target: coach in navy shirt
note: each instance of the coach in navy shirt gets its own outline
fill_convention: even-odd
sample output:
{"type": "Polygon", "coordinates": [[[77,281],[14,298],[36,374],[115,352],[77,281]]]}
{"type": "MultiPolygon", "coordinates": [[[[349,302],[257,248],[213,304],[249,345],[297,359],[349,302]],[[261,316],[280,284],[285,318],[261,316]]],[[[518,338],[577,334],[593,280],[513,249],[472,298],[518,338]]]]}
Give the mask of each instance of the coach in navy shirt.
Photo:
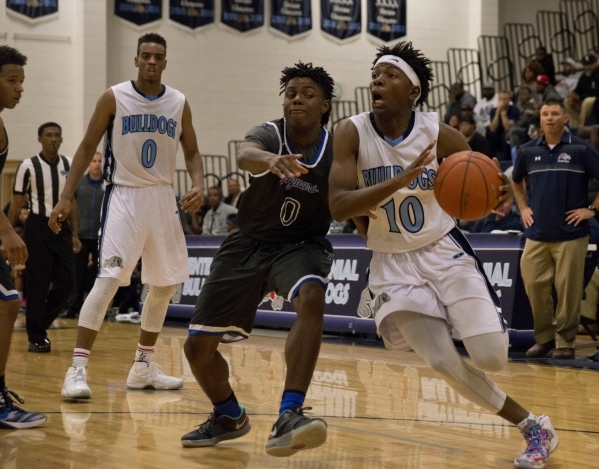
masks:
{"type": "Polygon", "coordinates": [[[526,352],[529,357],[544,357],[555,347],[552,357],[558,359],[574,358],[574,343],[580,316],[579,307],[583,291],[583,272],[589,234],[589,219],[598,214],[599,196],[589,205],[587,190],[590,178],[599,179],[599,153],[587,142],[571,134],[566,128],[568,117],[561,101],[548,100],[541,110],[540,123],[545,135],[523,145],[518,154],[512,174],[515,197],[520,210],[527,240],[521,260],[521,275],[531,304],[534,320],[535,345],[526,352]],[[554,283],[558,299],[555,315],[551,293],[554,283]]]}

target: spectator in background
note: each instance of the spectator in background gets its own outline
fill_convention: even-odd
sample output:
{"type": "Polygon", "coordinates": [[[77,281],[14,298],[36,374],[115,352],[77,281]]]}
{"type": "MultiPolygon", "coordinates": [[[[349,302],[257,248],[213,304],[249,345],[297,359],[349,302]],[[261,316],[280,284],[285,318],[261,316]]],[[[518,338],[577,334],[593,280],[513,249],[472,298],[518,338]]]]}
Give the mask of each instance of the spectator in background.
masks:
{"type": "Polygon", "coordinates": [[[529,86],[523,85],[518,89],[516,101],[516,106],[522,115],[526,110],[532,109],[533,105],[536,102],[533,98],[532,92],[529,86]]]}
{"type": "Polygon", "coordinates": [[[554,87],[562,99],[565,100],[567,96],[570,92],[574,91],[578,83],[579,78],[582,73],[577,71],[577,65],[573,58],[568,57],[563,59],[561,62],[561,73],[563,77],[554,87]]]}
{"type": "Polygon", "coordinates": [[[492,157],[489,143],[486,138],[479,134],[476,130],[476,125],[473,117],[471,117],[462,119],[459,126],[459,130],[464,136],[470,147],[474,151],[479,152],[487,156],[492,157]]]}
{"type": "Polygon", "coordinates": [[[232,206],[238,209],[243,193],[240,184],[238,180],[234,178],[229,178],[227,182],[228,194],[224,199],[224,203],[232,206]]]}
{"type": "Polygon", "coordinates": [[[540,97],[540,101],[544,103],[549,100],[562,100],[561,96],[557,92],[551,83],[549,76],[545,74],[537,75],[536,81],[537,85],[537,92],[540,97]]]}
{"type": "MultiPolygon", "coordinates": [[[[188,221],[184,227],[184,231],[186,235],[202,235],[203,220],[208,209],[208,205],[204,204],[196,211],[189,213],[188,221]]],[[[207,195],[204,199],[207,200],[207,195]]]]}
{"type": "Polygon", "coordinates": [[[96,152],[88,168],[88,172],[81,180],[75,192],[75,197],[77,201],[78,231],[81,248],[75,257],[75,273],[76,289],[75,294],[65,312],[64,317],[74,318],[78,317],[84,298],[84,294],[91,292],[98,269],[98,241],[102,203],[104,195],[104,187],[102,175],[102,156],[101,152],[96,152]]]}
{"type": "Polygon", "coordinates": [[[508,131],[508,137],[510,148],[518,148],[525,143],[539,136],[540,126],[540,110],[543,103],[535,102],[532,108],[525,111],[520,118],[508,131]]]}
{"type": "Polygon", "coordinates": [[[579,120],[579,125],[583,126],[587,124],[593,110],[596,97],[599,95],[599,68],[596,55],[592,54],[586,54],[581,61],[584,69],[584,73],[580,77],[574,92],[580,100],[581,104],[581,108],[579,120]]]}
{"type": "Polygon", "coordinates": [[[474,110],[473,112],[473,107],[470,103],[466,103],[461,106],[460,117],[460,122],[463,120],[472,118],[473,120],[474,110]]]}
{"type": "Polygon", "coordinates": [[[498,96],[495,92],[495,87],[493,81],[487,81],[483,84],[482,91],[482,97],[476,104],[473,110],[473,116],[476,123],[476,131],[485,138],[486,136],[487,128],[491,120],[490,115],[492,109],[497,107],[498,100],[498,96]]]}
{"type": "Polygon", "coordinates": [[[208,202],[209,208],[204,217],[202,228],[202,234],[211,235],[225,235],[228,233],[226,225],[226,219],[228,215],[235,214],[237,213],[237,209],[230,205],[224,203],[222,199],[222,192],[220,187],[216,186],[213,186],[208,189],[208,202]]]}
{"type": "Polygon", "coordinates": [[[497,108],[492,109],[491,114],[491,122],[488,127],[487,136],[491,149],[491,155],[496,156],[501,161],[511,160],[510,148],[507,141],[508,131],[520,118],[520,113],[517,107],[510,103],[510,93],[504,90],[499,92],[497,108]]]}
{"type": "Polygon", "coordinates": [[[515,200],[512,198],[505,201],[502,206],[497,209],[486,217],[478,221],[470,228],[470,232],[477,233],[490,233],[495,230],[505,231],[512,230],[523,232],[524,228],[519,214],[513,211],[515,200]]]}
{"type": "Polygon", "coordinates": [[[459,130],[460,116],[458,115],[452,115],[449,120],[448,125],[457,130],[459,130]]]}
{"type": "Polygon", "coordinates": [[[444,123],[449,124],[451,116],[460,116],[461,111],[463,104],[470,104],[473,109],[476,104],[476,99],[469,92],[465,91],[462,82],[457,82],[452,84],[449,93],[449,101],[447,104],[447,109],[444,118],[444,123]]]}
{"type": "Polygon", "coordinates": [[[537,76],[544,73],[543,69],[539,63],[535,61],[531,61],[526,65],[522,71],[521,75],[522,81],[521,85],[524,85],[529,87],[531,91],[533,100],[538,100],[537,94],[536,79],[537,76]]]}
{"type": "Polygon", "coordinates": [[[61,126],[53,122],[47,122],[38,128],[38,141],[41,145],[41,151],[36,155],[22,161],[17,170],[13,190],[13,197],[8,217],[13,226],[17,223],[25,194],[29,194],[30,213],[26,221],[24,238],[29,254],[26,263],[27,280],[25,286],[25,295],[27,302],[26,325],[30,352],[46,353],[51,351],[51,344],[46,333],[53,322],[63,310],[67,303],[73,288],[74,278],[74,253],[78,252],[81,246],[78,236],[76,207],[72,212],[59,234],[55,234],[48,226],[48,217],[56,204],[67,179],[72,160],[58,153],[62,140],[61,126]]]}
{"type": "Polygon", "coordinates": [[[548,101],[541,109],[541,126],[545,135],[524,145],[519,151],[512,175],[514,191],[525,229],[526,242],[520,263],[522,279],[533,311],[535,344],[525,354],[532,358],[543,358],[556,346],[552,359],[571,359],[575,357],[574,344],[580,316],[579,308],[583,291],[583,275],[589,237],[589,219],[596,215],[599,196],[588,206],[588,190],[589,178],[599,178],[599,153],[590,144],[566,131],[567,116],[561,101],[548,101]],[[553,285],[557,293],[557,304],[555,311],[552,296],[553,285]]]}
{"type": "Polygon", "coordinates": [[[547,53],[546,46],[540,45],[536,50],[535,54],[530,58],[533,63],[538,63],[542,68],[544,74],[548,76],[549,80],[549,84],[554,85],[556,84],[555,71],[555,67],[552,55],[547,53]]]}

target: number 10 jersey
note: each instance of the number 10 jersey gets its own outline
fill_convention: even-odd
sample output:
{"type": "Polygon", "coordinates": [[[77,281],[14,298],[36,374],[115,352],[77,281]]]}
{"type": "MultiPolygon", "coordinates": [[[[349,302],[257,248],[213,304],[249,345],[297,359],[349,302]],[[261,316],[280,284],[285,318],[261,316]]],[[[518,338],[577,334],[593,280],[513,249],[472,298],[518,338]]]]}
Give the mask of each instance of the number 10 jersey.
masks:
{"type": "MultiPolygon", "coordinates": [[[[435,158],[408,186],[398,190],[392,196],[378,204],[375,213],[378,219],[369,219],[367,247],[376,252],[393,253],[404,252],[420,248],[441,238],[455,227],[455,220],[442,209],[437,202],[433,190],[435,177],[439,164],[435,158]]],[[[358,130],[359,138],[359,146],[357,162],[357,174],[359,188],[369,187],[387,180],[404,171],[424,150],[432,141],[438,139],[439,125],[437,113],[413,112],[408,129],[402,138],[390,143],[376,127],[373,113],[363,113],[350,118],[358,130]]],[[[432,150],[433,155],[437,153],[436,144],[432,150]]]]}
{"type": "Polygon", "coordinates": [[[181,123],[185,100],[185,96],[177,90],[164,85],[160,94],[154,97],[148,97],[136,88],[133,81],[127,81],[112,87],[116,102],[116,114],[112,126],[107,129],[104,145],[103,174],[105,180],[114,184],[132,187],[143,187],[155,185],[172,184],[176,166],[176,155],[182,130],[181,123]]]}

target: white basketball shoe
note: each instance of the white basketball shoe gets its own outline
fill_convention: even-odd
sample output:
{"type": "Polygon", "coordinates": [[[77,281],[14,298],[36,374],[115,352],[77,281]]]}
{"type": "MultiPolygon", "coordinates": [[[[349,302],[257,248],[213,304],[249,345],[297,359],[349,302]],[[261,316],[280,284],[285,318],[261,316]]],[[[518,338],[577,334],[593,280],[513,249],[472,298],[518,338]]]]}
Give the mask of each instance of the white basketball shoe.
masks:
{"type": "Polygon", "coordinates": [[[183,387],[183,379],[165,375],[155,363],[148,363],[144,361],[134,361],[127,379],[127,389],[136,389],[175,390],[183,387]]]}
{"type": "Polygon", "coordinates": [[[77,367],[72,366],[68,368],[65,378],[61,394],[64,398],[87,399],[91,398],[91,390],[87,384],[87,366],[77,367]]]}

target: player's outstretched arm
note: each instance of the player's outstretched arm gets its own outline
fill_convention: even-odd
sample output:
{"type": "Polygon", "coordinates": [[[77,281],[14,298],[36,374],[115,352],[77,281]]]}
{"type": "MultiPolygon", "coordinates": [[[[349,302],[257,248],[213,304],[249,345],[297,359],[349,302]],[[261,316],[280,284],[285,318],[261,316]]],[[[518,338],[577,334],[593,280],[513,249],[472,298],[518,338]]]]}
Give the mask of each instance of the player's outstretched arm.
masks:
{"type": "Polygon", "coordinates": [[[66,220],[71,210],[71,201],[81,178],[88,167],[106,130],[109,126],[116,113],[116,101],[112,89],[108,89],[98,100],[94,113],[91,118],[85,135],[74,155],[72,164],[63,191],[57,204],[52,211],[50,217],[48,224],[53,231],[57,233],[60,231],[60,223],[66,220]]]}
{"type": "Polygon", "coordinates": [[[396,176],[381,183],[362,189],[357,189],[357,158],[359,146],[359,137],[357,129],[351,120],[347,119],[340,122],[336,129],[334,139],[334,157],[329,178],[329,207],[334,220],[341,221],[367,214],[382,201],[389,197],[399,189],[408,185],[424,168],[435,156],[430,153],[436,142],[432,141],[416,160],[401,173],[396,176]]]}
{"type": "Polygon", "coordinates": [[[197,141],[197,137],[193,126],[191,109],[187,101],[185,102],[182,118],[182,133],[180,141],[184,156],[186,167],[192,181],[192,188],[180,199],[181,209],[186,212],[195,212],[200,208],[203,202],[205,192],[203,160],[199,151],[197,141]]]}
{"type": "Polygon", "coordinates": [[[238,167],[253,174],[260,174],[268,170],[282,179],[299,177],[303,174],[307,174],[308,170],[296,162],[303,156],[300,154],[282,155],[280,156],[265,150],[261,145],[253,142],[243,142],[238,146],[237,157],[238,167]]]}

